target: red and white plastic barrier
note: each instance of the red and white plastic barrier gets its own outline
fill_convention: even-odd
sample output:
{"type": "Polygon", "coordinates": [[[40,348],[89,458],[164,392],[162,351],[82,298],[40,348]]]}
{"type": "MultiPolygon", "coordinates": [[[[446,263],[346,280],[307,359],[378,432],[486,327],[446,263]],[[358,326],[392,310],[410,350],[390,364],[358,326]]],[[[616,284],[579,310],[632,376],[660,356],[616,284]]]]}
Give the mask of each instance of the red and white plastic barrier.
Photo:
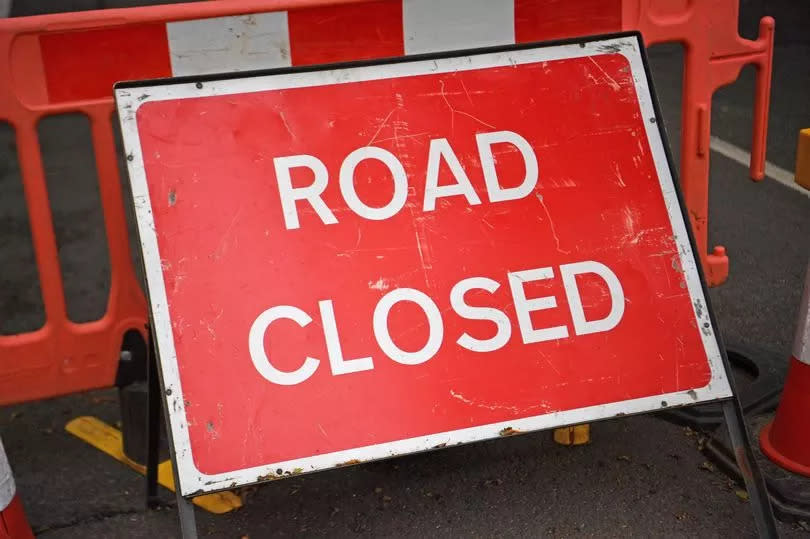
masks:
{"type": "Polygon", "coordinates": [[[779,407],[773,422],[763,428],[760,435],[760,445],[765,455],[782,467],[793,472],[810,477],[810,428],[808,428],[808,415],[810,415],[810,264],[808,264],[803,296],[800,309],[794,350],[779,407]]]}
{"type": "Polygon", "coordinates": [[[560,13],[551,14],[558,27],[550,31],[535,19],[550,10],[531,2],[508,0],[444,0],[438,3],[431,0],[395,0],[384,2],[359,2],[317,6],[313,9],[275,10],[259,13],[131,25],[80,32],[56,32],[42,35],[39,40],[42,69],[45,76],[49,103],[57,103],[80,99],[109,97],[111,82],[136,78],[182,76],[265,69],[387,57],[510,44],[535,40],[619,31],[621,24],[621,4],[615,0],[599,5],[604,0],[580,0],[576,9],[594,14],[595,20],[586,25],[560,13]],[[91,51],[101,43],[126,62],[112,62],[106,57],[94,64],[91,51]],[[71,59],[83,51],[89,53],[82,56],[92,63],[79,70],[71,59]]]}
{"type": "Polygon", "coordinates": [[[681,185],[708,284],[720,285],[728,276],[729,262],[722,246],[711,249],[708,240],[708,189],[712,95],[717,89],[736,80],[743,65],[757,66],[754,102],[751,177],[763,179],[774,32],[773,18],[762,18],[757,40],[745,39],[738,34],[739,0],[672,1],[668,0],[238,0],[100,10],[0,19],[0,122],[13,126],[46,322],[39,330],[0,336],[0,404],[15,403],[115,385],[122,341],[128,332],[137,331],[146,339],[147,307],[131,257],[112,121],[112,85],[120,81],[371,59],[427,52],[521,43],[634,30],[642,32],[646,45],[677,41],[685,46],[682,96],[681,185]],[[110,285],[106,314],[97,321],[78,323],[69,318],[55,226],[49,199],[38,129],[43,116],[77,112],[89,117],[110,262],[110,285]]]}
{"type": "Polygon", "coordinates": [[[0,441],[0,539],[25,539],[34,537],[26,518],[19,497],[16,492],[16,487],[10,467],[1,440],[0,441]]]}

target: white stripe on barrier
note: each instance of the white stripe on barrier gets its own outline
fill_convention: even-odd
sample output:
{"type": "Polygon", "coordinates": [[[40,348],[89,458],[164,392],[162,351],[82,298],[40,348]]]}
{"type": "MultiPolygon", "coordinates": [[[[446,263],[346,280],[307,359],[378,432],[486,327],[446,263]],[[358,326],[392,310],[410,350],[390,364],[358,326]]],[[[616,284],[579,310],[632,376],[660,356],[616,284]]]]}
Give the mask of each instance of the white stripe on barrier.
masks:
{"type": "Polygon", "coordinates": [[[794,357],[799,361],[810,366],[810,263],[808,263],[803,293],[801,301],[793,353],[794,357]]]}
{"type": "Polygon", "coordinates": [[[404,49],[406,54],[414,54],[511,44],[515,43],[514,0],[446,0],[439,2],[432,0],[403,0],[403,17],[404,49]]]}
{"type": "Polygon", "coordinates": [[[166,23],[172,72],[173,76],[196,75],[291,66],[289,30],[286,11],[204,19],[166,23]]]}
{"type": "Polygon", "coordinates": [[[2,440],[0,440],[0,511],[3,511],[11,502],[14,497],[16,491],[16,487],[8,461],[2,444],[2,440]]]}

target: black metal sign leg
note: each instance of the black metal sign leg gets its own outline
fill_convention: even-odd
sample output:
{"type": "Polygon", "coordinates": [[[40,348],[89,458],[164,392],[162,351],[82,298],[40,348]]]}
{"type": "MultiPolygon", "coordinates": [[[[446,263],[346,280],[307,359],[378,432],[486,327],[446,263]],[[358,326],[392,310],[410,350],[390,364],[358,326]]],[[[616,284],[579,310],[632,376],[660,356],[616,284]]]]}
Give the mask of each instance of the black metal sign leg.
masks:
{"type": "MultiPolygon", "coordinates": [[[[146,478],[146,495],[147,507],[154,508],[161,504],[158,494],[159,443],[161,434],[161,410],[163,401],[156,354],[154,344],[149,345],[149,356],[147,364],[148,402],[146,478]]],[[[171,455],[177,505],[182,537],[186,539],[196,539],[197,535],[195,515],[192,502],[180,494],[179,482],[172,443],[168,445],[171,455]]],[[[153,338],[149,342],[154,343],[153,338]]]]}
{"type": "Polygon", "coordinates": [[[147,441],[146,464],[146,502],[148,508],[154,508],[160,505],[158,494],[158,476],[160,428],[161,398],[156,356],[152,338],[150,338],[147,365],[147,380],[148,386],[147,395],[147,441]]]}
{"type": "Polygon", "coordinates": [[[158,498],[157,483],[158,464],[160,447],[160,383],[157,370],[157,358],[155,351],[154,339],[150,337],[149,351],[146,365],[147,397],[146,424],[147,428],[146,441],[146,506],[151,509],[160,505],[160,499],[158,498]]]}
{"type": "Polygon", "coordinates": [[[178,512],[182,537],[185,539],[198,539],[194,509],[192,501],[182,496],[179,492],[179,488],[176,488],[176,495],[178,512]]]}
{"type": "Polygon", "coordinates": [[[760,537],[777,538],[778,534],[766,486],[751,449],[750,441],[742,409],[738,400],[734,397],[723,403],[723,412],[729,431],[729,435],[736,460],[745,484],[748,493],[757,531],[760,537]]]}

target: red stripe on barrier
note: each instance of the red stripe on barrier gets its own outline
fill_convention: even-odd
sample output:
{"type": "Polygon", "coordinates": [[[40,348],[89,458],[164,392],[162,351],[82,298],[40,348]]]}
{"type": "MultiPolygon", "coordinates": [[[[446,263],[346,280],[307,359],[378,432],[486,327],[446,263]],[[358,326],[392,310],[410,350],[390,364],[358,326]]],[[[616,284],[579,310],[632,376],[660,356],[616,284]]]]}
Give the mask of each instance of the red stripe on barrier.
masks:
{"type": "Polygon", "coordinates": [[[118,81],[171,76],[170,58],[165,23],[134,25],[60,33],[46,33],[39,37],[49,99],[51,103],[79,100],[110,98],[112,85],[118,81]]]}
{"type": "Polygon", "coordinates": [[[621,31],[621,16],[622,4],[621,0],[515,0],[515,42],[522,43],[553,39],[621,31]]]}
{"type": "Polygon", "coordinates": [[[288,13],[289,36],[291,45],[291,59],[293,65],[304,65],[400,56],[404,55],[402,12],[401,0],[384,0],[365,4],[351,4],[292,11],[288,13]]]}

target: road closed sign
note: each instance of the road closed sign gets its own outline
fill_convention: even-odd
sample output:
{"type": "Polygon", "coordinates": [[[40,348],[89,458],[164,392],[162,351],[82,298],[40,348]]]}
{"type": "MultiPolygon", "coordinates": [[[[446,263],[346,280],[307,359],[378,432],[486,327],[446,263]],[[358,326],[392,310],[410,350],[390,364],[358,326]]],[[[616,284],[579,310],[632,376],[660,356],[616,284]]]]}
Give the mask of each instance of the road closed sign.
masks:
{"type": "Polygon", "coordinates": [[[668,158],[639,39],[634,34],[581,42],[465,52],[376,63],[306,68],[255,74],[125,84],[116,89],[180,486],[184,495],[463,443],[732,396],[668,158]]]}

